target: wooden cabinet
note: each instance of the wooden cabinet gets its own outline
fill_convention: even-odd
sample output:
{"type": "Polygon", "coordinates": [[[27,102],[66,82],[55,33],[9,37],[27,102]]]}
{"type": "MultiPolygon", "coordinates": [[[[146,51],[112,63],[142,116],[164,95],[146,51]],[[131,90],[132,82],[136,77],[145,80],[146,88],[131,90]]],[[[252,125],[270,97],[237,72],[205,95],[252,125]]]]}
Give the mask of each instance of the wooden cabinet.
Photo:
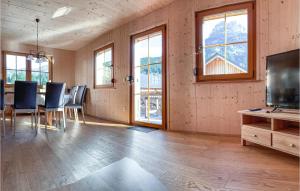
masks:
{"type": "Polygon", "coordinates": [[[299,144],[300,138],[299,134],[300,118],[299,114],[287,113],[268,113],[264,110],[254,112],[248,111],[239,111],[241,114],[241,141],[242,145],[246,145],[246,141],[252,142],[294,155],[299,156],[299,144]]]}
{"type": "Polygon", "coordinates": [[[274,132],[272,141],[273,143],[273,147],[277,149],[291,154],[298,155],[299,155],[299,137],[297,136],[292,136],[287,134],[283,134],[274,132]]]}
{"type": "Polygon", "coordinates": [[[259,144],[269,146],[271,146],[271,132],[267,130],[254,127],[246,125],[243,125],[242,128],[242,139],[243,139],[259,144]]]}

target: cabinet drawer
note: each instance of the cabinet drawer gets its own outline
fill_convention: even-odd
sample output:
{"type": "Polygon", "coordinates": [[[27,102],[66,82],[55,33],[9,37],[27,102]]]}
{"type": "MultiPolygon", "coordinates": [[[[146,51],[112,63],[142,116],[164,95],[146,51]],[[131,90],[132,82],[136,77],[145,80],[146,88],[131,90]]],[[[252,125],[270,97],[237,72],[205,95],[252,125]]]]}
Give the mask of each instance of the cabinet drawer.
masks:
{"type": "Polygon", "coordinates": [[[267,130],[256,128],[245,125],[243,125],[242,128],[242,138],[248,141],[264,145],[269,146],[271,146],[271,132],[267,130]]]}
{"type": "Polygon", "coordinates": [[[285,135],[278,133],[274,132],[273,134],[273,138],[272,143],[273,141],[273,147],[286,152],[299,156],[299,139],[297,136],[293,136],[285,135]]]}

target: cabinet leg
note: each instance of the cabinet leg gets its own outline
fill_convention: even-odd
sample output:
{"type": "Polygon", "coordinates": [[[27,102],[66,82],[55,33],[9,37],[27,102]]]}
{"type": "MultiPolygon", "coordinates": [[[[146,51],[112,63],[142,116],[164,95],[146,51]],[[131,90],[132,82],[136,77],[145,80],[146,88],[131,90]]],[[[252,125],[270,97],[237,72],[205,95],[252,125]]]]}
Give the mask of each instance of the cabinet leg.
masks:
{"type": "Polygon", "coordinates": [[[246,140],[242,139],[241,140],[241,144],[242,146],[246,146],[246,140]]]}

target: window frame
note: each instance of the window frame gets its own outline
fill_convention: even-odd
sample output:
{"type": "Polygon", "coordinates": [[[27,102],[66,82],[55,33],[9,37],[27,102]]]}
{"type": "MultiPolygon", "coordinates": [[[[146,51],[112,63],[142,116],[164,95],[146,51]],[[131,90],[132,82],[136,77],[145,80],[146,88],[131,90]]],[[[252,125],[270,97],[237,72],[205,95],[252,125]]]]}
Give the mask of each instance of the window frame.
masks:
{"type": "Polygon", "coordinates": [[[194,72],[195,74],[196,82],[215,81],[219,81],[242,80],[250,80],[255,79],[256,75],[256,26],[255,1],[240,3],[236,4],[228,5],[216,8],[200,11],[195,13],[196,39],[195,47],[196,57],[196,67],[194,72]],[[203,61],[203,51],[201,51],[202,41],[202,22],[204,17],[207,16],[236,10],[240,10],[243,9],[247,9],[248,19],[248,73],[225,74],[203,75],[203,70],[204,66],[203,61]]]}
{"type": "Polygon", "coordinates": [[[108,44],[100,48],[95,50],[94,53],[94,89],[109,88],[114,88],[115,82],[114,76],[115,78],[114,69],[114,43],[109,43],[111,44],[108,44]],[[112,65],[111,63],[112,73],[111,80],[110,84],[97,85],[96,82],[97,71],[96,70],[96,59],[97,53],[104,51],[104,53],[106,49],[110,49],[111,47],[112,53],[112,61],[111,59],[112,65]]]}
{"type": "MultiPolygon", "coordinates": [[[[23,56],[27,57],[30,54],[25,53],[9,51],[2,51],[2,64],[3,62],[2,71],[2,79],[4,79],[5,81],[5,87],[14,87],[14,84],[9,84],[6,82],[6,73],[7,69],[6,62],[6,55],[23,56]]],[[[53,79],[53,67],[52,69],[53,61],[53,56],[47,56],[48,58],[49,63],[48,66],[49,79],[47,80],[52,81],[53,79]]],[[[31,61],[30,61],[26,59],[26,81],[32,81],[31,76],[31,61]]],[[[38,85],[39,88],[43,87],[43,85],[38,85]]]]}

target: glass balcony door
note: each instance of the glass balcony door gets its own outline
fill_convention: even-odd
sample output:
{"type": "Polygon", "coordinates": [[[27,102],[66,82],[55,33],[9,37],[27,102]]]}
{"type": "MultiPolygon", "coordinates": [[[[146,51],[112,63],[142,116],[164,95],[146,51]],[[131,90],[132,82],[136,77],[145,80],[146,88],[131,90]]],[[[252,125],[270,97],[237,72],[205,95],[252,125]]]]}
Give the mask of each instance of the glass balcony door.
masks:
{"type": "Polygon", "coordinates": [[[159,28],[158,30],[152,30],[148,33],[141,35],[132,38],[133,47],[132,45],[133,50],[132,67],[134,82],[132,85],[132,103],[133,101],[132,110],[132,121],[136,124],[140,124],[148,126],[157,127],[161,128],[164,123],[164,109],[165,100],[164,98],[165,94],[164,90],[165,74],[164,75],[165,70],[164,65],[165,65],[164,56],[165,52],[164,47],[164,30],[159,28]]]}

